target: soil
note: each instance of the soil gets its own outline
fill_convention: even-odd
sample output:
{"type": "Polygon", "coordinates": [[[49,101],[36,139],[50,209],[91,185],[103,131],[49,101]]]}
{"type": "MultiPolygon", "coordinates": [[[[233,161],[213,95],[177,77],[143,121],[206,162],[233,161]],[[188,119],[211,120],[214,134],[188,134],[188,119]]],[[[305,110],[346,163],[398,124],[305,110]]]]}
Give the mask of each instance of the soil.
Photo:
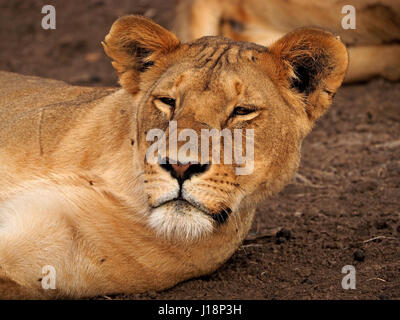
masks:
{"type": "MultiPolygon", "coordinates": [[[[400,299],[400,83],[392,83],[377,79],[367,83],[344,86],[339,90],[332,108],[317,124],[303,145],[301,167],[297,176],[280,194],[260,205],[252,230],[245,242],[227,263],[216,272],[208,276],[184,282],[164,292],[112,297],[119,299],[400,299]],[[343,290],[342,285],[342,268],[347,265],[355,266],[356,273],[356,289],[343,290]]],[[[57,30],[45,30],[41,29],[41,9],[48,1],[32,0],[0,0],[0,69],[21,73],[64,80],[72,84],[84,85],[115,86],[117,79],[108,59],[104,55],[100,44],[116,17],[131,13],[145,14],[168,28],[174,17],[174,1],[154,0],[122,0],[50,1],[57,8],[57,30]]]]}

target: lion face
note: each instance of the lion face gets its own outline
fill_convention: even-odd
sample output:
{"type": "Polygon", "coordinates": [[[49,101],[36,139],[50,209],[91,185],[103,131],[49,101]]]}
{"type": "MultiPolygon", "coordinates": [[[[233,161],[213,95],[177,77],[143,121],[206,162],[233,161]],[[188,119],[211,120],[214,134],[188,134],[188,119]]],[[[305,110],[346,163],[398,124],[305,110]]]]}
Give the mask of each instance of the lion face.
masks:
{"type": "Polygon", "coordinates": [[[248,43],[236,42],[220,37],[205,37],[188,44],[181,44],[173,34],[147,19],[135,16],[129,16],[120,19],[114,24],[104,43],[106,53],[114,60],[113,64],[118,72],[122,86],[139,101],[137,108],[137,139],[135,155],[142,175],[144,188],[148,198],[149,209],[146,217],[148,225],[162,236],[192,241],[200,239],[230,223],[238,223],[241,211],[252,208],[265,197],[277,192],[292,179],[299,163],[301,141],[310,130],[314,120],[328,108],[333,94],[341,84],[347,65],[347,55],[343,44],[329,33],[314,29],[300,30],[288,35],[269,48],[248,43]]]}

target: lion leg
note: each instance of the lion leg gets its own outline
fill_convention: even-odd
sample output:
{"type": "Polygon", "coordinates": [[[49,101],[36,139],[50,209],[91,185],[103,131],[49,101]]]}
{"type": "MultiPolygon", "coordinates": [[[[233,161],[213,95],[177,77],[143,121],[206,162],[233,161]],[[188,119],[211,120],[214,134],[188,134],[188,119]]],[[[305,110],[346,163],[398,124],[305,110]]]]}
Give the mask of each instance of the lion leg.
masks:
{"type": "Polygon", "coordinates": [[[348,48],[349,56],[349,69],[344,81],[347,83],[367,80],[376,77],[382,77],[392,81],[396,81],[400,80],[400,45],[396,44],[391,45],[363,46],[350,47],[348,48]]]}

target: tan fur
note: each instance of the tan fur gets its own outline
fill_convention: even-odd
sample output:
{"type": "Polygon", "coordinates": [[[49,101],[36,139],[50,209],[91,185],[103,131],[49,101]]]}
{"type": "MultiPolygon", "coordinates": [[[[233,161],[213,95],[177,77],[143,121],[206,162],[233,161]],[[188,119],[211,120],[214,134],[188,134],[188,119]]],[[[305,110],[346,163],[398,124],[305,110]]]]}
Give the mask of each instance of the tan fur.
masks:
{"type": "Polygon", "coordinates": [[[208,35],[222,35],[238,41],[248,41],[264,45],[269,45],[288,32],[299,27],[320,27],[340,36],[342,40],[348,47],[350,59],[349,70],[344,82],[364,81],[379,76],[392,80],[400,80],[400,7],[400,2],[396,0],[367,0],[350,2],[342,0],[319,1],[299,0],[293,0],[287,1],[275,0],[180,0],[176,22],[174,28],[180,39],[187,42],[208,35]],[[349,4],[353,5],[356,10],[356,29],[343,29],[341,24],[342,18],[346,15],[341,13],[342,7],[349,4]]]}
{"type": "Polygon", "coordinates": [[[246,235],[251,225],[257,203],[279,190],[292,179],[299,163],[301,141],[311,129],[315,119],[322,115],[329,106],[334,93],[340,86],[347,68],[347,53],[344,45],[330,33],[316,29],[301,29],[287,35],[268,49],[248,43],[237,43],[218,37],[204,38],[188,44],[180,44],[174,35],[147,19],[129,15],[116,21],[103,44],[119,75],[122,89],[72,87],[62,82],[0,72],[0,247],[0,298],[77,298],[104,294],[141,292],[168,288],[184,280],[213,272],[231,256],[246,235]],[[255,150],[254,172],[249,176],[234,175],[234,165],[211,164],[208,171],[192,177],[183,184],[185,194],[203,207],[202,211],[191,205],[178,206],[175,200],[163,204],[161,200],[179,188],[175,179],[157,164],[146,163],[144,157],[149,144],[145,139],[146,132],[153,128],[164,128],[171,119],[178,121],[178,131],[189,127],[199,132],[203,128],[254,128],[255,150]],[[56,290],[42,290],[42,267],[52,265],[56,271],[56,290]],[[247,120],[230,116],[232,108],[249,104],[259,107],[258,111],[247,120]],[[176,110],[169,112],[165,106],[157,107],[158,97],[176,98],[176,110]],[[218,212],[230,208],[226,223],[219,224],[212,220],[218,212]],[[306,65],[313,73],[303,73],[306,65]]]}

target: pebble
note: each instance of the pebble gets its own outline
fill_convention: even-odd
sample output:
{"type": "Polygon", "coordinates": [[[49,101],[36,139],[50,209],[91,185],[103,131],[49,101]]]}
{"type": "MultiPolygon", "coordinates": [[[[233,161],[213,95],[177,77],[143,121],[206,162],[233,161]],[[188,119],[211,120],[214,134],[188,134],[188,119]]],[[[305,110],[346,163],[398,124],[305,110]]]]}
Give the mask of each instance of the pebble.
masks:
{"type": "Polygon", "coordinates": [[[383,220],[378,220],[380,221],[376,221],[375,224],[376,228],[379,229],[385,229],[389,227],[388,223],[387,222],[383,220]]]}
{"type": "Polygon", "coordinates": [[[359,249],[355,251],[353,255],[354,259],[357,261],[363,262],[365,258],[365,254],[364,251],[365,250],[359,249]]]}
{"type": "Polygon", "coordinates": [[[276,237],[279,238],[286,238],[284,239],[289,240],[291,237],[291,231],[287,229],[283,228],[281,230],[276,233],[276,237]]]}
{"type": "Polygon", "coordinates": [[[312,285],[313,283],[314,282],[310,279],[308,278],[305,278],[302,282],[302,284],[307,284],[312,285]]]}

